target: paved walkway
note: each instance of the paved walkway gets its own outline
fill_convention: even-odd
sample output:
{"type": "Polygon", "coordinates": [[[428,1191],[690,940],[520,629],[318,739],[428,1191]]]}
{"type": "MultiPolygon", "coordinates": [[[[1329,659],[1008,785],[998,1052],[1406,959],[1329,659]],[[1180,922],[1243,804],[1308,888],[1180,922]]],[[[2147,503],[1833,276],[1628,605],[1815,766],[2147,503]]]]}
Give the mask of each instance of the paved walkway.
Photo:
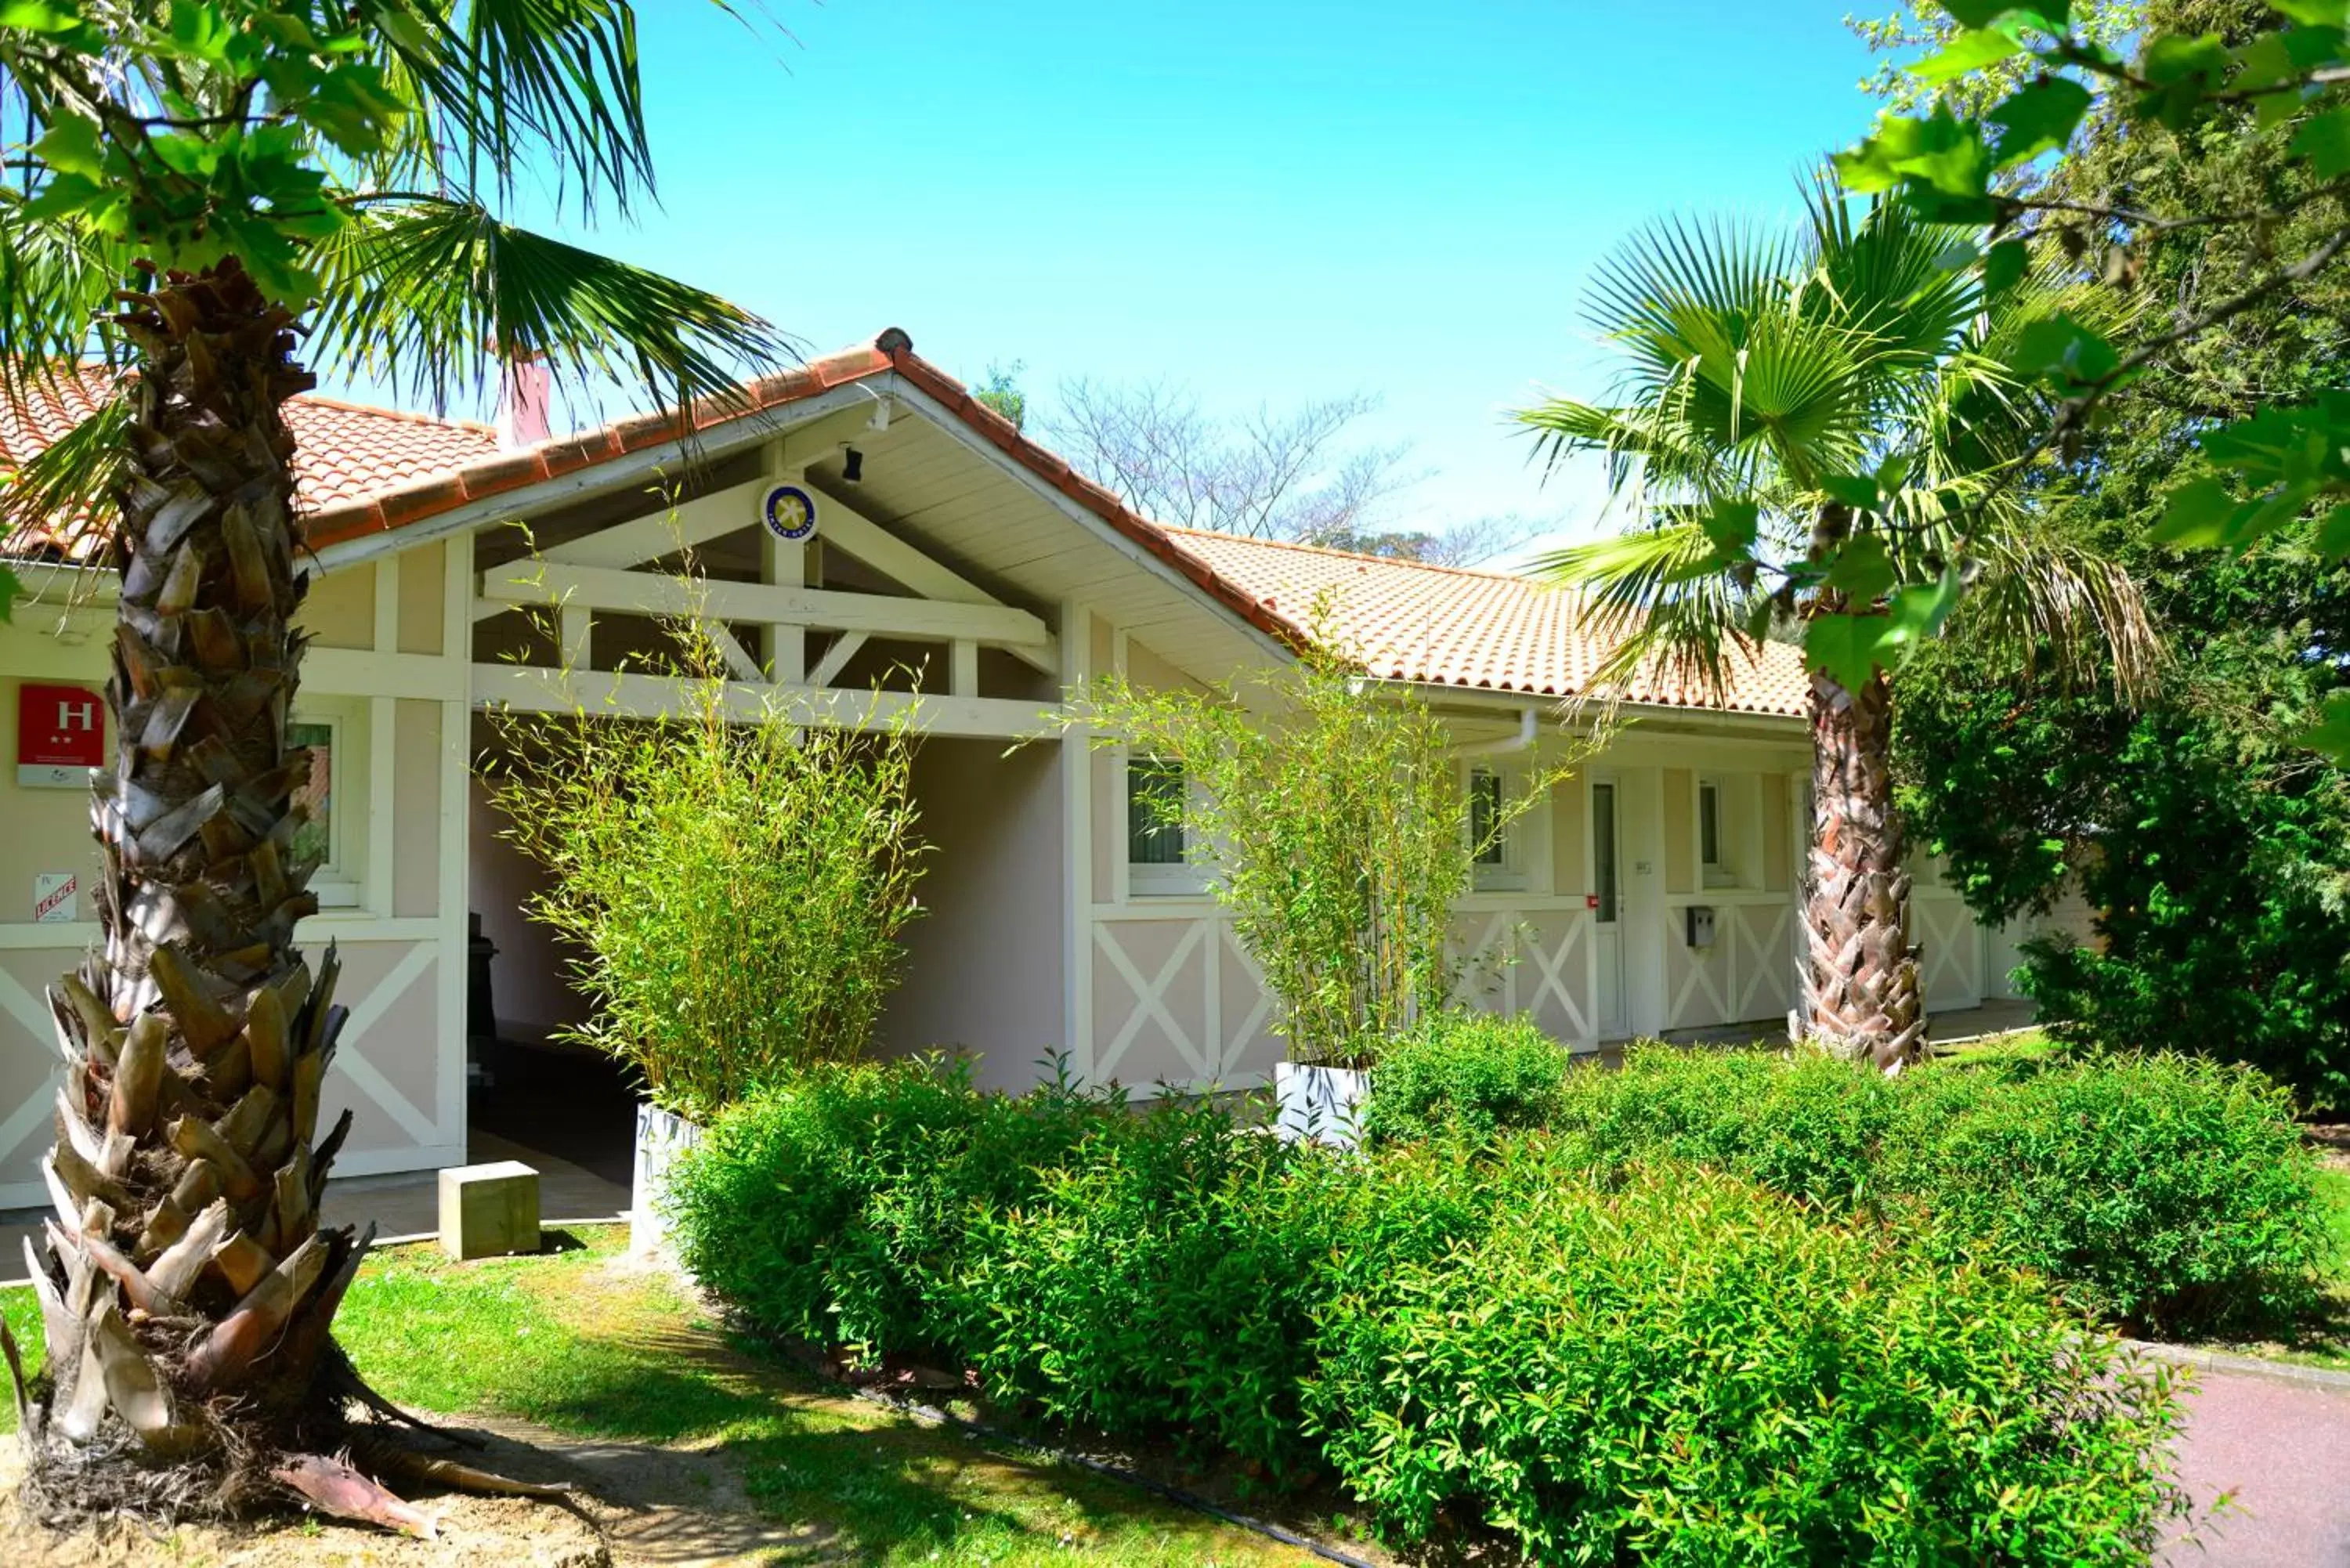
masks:
{"type": "Polygon", "coordinates": [[[2350,1376],[2293,1382],[2276,1376],[2207,1365],[2199,1368],[2180,1453],[2181,1477],[2199,1514],[2209,1514],[2225,1493],[2233,1495],[2216,1518],[2199,1521],[2190,1539],[2176,1541],[2157,1559],[2160,1568],[2350,1568],[2350,1376]]]}
{"type": "MultiPolygon", "coordinates": [[[[629,1189],[579,1165],[475,1127],[469,1134],[468,1159],[476,1164],[518,1158],[541,1175],[540,1213],[550,1229],[567,1221],[623,1219],[629,1201],[629,1189]]],[[[436,1171],[330,1179],[321,1205],[323,1222],[328,1225],[376,1226],[379,1241],[438,1232],[438,1179],[436,1171]]],[[[0,1284],[24,1282],[26,1277],[21,1239],[36,1234],[46,1210],[0,1210],[0,1284]]]]}

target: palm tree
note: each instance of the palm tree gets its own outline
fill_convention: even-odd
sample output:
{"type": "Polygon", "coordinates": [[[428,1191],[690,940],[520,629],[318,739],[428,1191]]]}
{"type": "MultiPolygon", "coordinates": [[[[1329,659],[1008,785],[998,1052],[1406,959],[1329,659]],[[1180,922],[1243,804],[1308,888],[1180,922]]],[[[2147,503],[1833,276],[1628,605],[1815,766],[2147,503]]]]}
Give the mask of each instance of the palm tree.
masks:
{"type": "Polygon", "coordinates": [[[1904,647],[1942,630],[2011,639],[2055,660],[2073,661],[2106,640],[2125,685],[2142,683],[2158,655],[2137,590],[2122,568],[2072,540],[2053,519],[2048,474],[2029,462],[2037,394],[2005,367],[2021,335],[2078,302],[2043,274],[1987,286],[1967,231],[1926,223],[1889,202],[1856,213],[1842,192],[1822,184],[1801,234],[1667,222],[1647,230],[1602,266],[1591,317],[1625,364],[1615,400],[1595,405],[1559,398],[1519,412],[1549,464],[1580,451],[1605,453],[1612,494],[1638,517],[1629,532],[1549,556],[1537,570],[1586,591],[1584,618],[1619,643],[1599,682],[1616,688],[1641,669],[1723,689],[1738,657],[1767,636],[1800,637],[1805,649],[1814,753],[1813,843],[1806,879],[1803,1007],[1811,1034],[1839,1053],[1896,1071],[1920,1053],[1925,1033],[1920,979],[1907,931],[1910,879],[1890,772],[1893,670],[1904,647]]]}
{"type": "MultiPolygon", "coordinates": [[[[317,1201],[349,1117],[315,1142],[321,1086],[343,1020],[332,950],[314,971],[293,945],[296,924],[315,909],[294,792],[309,761],[285,740],[304,643],[291,625],[306,587],[283,402],[315,381],[296,355],[375,375],[436,402],[525,353],[605,387],[624,379],[679,406],[785,352],[767,323],[712,296],[503,222],[519,172],[545,179],[562,217],[626,210],[652,192],[632,14],[623,0],[195,0],[47,4],[12,8],[0,37],[0,113],[25,131],[0,192],[0,383],[19,402],[71,377],[107,389],[104,410],[14,479],[5,504],[16,523],[87,515],[104,524],[120,595],[109,700],[121,741],[116,763],[92,779],[103,940],[51,993],[68,1066],[47,1175],[57,1210],[32,1272],[47,1329],[47,1368],[28,1377],[8,1343],[34,1502],[53,1520],[103,1511],[158,1519],[291,1493],[331,1511],[430,1532],[430,1521],[335,1455],[349,1448],[381,1475],[418,1468],[344,1420],[353,1401],[371,1401],[328,1332],[367,1241],[318,1225],[317,1201]]],[[[491,1480],[433,1459],[442,1480],[491,1480]]]]}

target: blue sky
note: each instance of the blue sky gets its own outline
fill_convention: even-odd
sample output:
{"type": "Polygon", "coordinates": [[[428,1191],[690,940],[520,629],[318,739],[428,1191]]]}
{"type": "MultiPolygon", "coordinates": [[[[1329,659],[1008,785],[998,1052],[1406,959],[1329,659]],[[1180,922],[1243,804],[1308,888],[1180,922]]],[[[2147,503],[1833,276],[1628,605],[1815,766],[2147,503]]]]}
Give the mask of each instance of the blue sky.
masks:
{"type": "Polygon", "coordinates": [[[1636,224],[1669,211],[1794,215],[1797,171],[1864,130],[1873,107],[1854,86],[1869,62],[1840,21],[1845,0],[1555,0],[1549,4],[1120,3],[768,0],[787,36],[756,36],[697,0],[643,0],[641,41],[663,208],[596,242],[756,307],[822,351],[902,325],[921,354],[967,379],[1017,360],[1033,398],[1076,376],[1187,383],[1209,408],[1235,410],[1363,389],[1383,400],[1364,438],[1409,441],[1426,478],[1399,501],[1398,520],[1434,523],[1508,510],[1558,517],[1571,535],[1590,532],[1603,494],[1595,471],[1541,481],[1502,415],[1545,388],[1596,395],[1608,374],[1579,317],[1593,265],[1636,224]]]}

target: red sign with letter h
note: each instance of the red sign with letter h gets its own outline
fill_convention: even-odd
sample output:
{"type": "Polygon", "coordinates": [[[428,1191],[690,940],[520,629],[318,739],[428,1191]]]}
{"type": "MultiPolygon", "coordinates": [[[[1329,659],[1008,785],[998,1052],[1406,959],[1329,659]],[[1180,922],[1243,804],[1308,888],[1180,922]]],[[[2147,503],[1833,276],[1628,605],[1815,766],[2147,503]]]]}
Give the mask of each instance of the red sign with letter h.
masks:
{"type": "Polygon", "coordinates": [[[104,762],[105,704],[99,692],[82,687],[28,683],[18,688],[17,762],[20,767],[95,768],[104,762]]]}

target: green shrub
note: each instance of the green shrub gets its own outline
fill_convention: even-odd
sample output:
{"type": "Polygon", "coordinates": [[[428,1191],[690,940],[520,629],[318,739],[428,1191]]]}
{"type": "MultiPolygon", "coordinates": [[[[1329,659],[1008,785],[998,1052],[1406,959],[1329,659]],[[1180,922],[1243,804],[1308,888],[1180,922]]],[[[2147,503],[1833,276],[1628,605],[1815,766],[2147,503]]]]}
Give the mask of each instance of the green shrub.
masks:
{"type": "Polygon", "coordinates": [[[1555,1109],[1571,1061],[1563,1047],[1525,1018],[1503,1019],[1487,1013],[1449,1011],[1426,1018],[1380,1050],[1363,1123],[1367,1136],[1379,1142],[1410,1141],[1448,1135],[1483,1144],[1500,1131],[1543,1125],[1555,1109]]]}
{"type": "Polygon", "coordinates": [[[1343,1480],[1397,1535],[1424,1537],[1443,1510],[1467,1505],[1518,1535],[1534,1561],[1565,1563],[2144,1563],[2161,1521],[2180,1505],[2159,1455],[2178,1420],[2168,1372],[2140,1370],[2015,1278],[1993,1272],[1935,1269],[1879,1230],[1829,1224],[1726,1176],[1661,1166],[1635,1171],[1620,1191],[1569,1181],[1525,1196],[1461,1255],[1397,1268],[1379,1293],[1340,1294],[1325,1311],[1308,1413],[1343,1480]]]}
{"type": "Polygon", "coordinates": [[[1316,1291],[1315,1262],[1340,1241],[1338,1206],[1329,1200],[1335,1160],[1311,1147],[1235,1134],[1227,1116],[1210,1107],[1168,1107],[1139,1116],[1136,1128],[1091,1139],[1044,1179],[1032,1202],[973,1210],[967,1266],[951,1286],[956,1320],[970,1330],[962,1350],[992,1397],[1025,1401],[1049,1419],[1113,1435],[1172,1432],[1198,1449],[1229,1450],[1284,1474],[1302,1459],[1296,1389],[1316,1291]]]}
{"type": "Polygon", "coordinates": [[[1895,1111],[1898,1083],[1817,1052],[1778,1055],[1749,1051],[1718,1051],[1649,1044],[1630,1049],[1620,1072],[1578,1073],[1565,1085],[1552,1126],[1575,1134],[1596,1158],[1618,1161],[1659,1153],[1715,1166],[1787,1194],[1841,1207],[1873,1188],[1873,1168],[1895,1111]]]}
{"type": "Polygon", "coordinates": [[[1925,1073],[1908,1086],[1904,1136],[1885,1165],[1887,1187],[1915,1196],[1931,1210],[1939,1232],[1958,1245],[1971,1241],[2059,1282],[2083,1308],[2116,1321],[2169,1331],[2214,1328],[2276,1319],[2303,1307],[2326,1245],[2314,1157],[2305,1148],[2287,1093],[2259,1071],[2204,1059],[2162,1055],[2010,1067],[1980,1080],[1967,1073],[1925,1073]]]}
{"type": "Polygon", "coordinates": [[[1035,1199],[1046,1177],[1091,1137],[1128,1120],[1123,1106],[1053,1085],[1018,1098],[976,1092],[962,1058],[931,1057],[887,1064],[814,1066],[721,1116],[673,1171],[667,1197],[681,1261],[692,1275],[771,1332],[879,1355],[959,1353],[961,1336],[941,1283],[956,1274],[974,1209],[1010,1208],[1035,1199]]]}
{"type": "Polygon", "coordinates": [[[1551,1560],[1611,1561],[1617,1547],[1690,1563],[1856,1561],[2105,1562],[2147,1535],[2168,1498],[2153,1474],[2168,1418],[2168,1392],[2124,1369],[2059,1306],[1997,1263],[1939,1259],[1892,1228],[1856,1228],[1715,1173],[1596,1156],[1591,1137],[1530,1132],[1387,1144],[1367,1156],[1268,1138],[1215,1105],[1170,1100],[1146,1111],[1057,1085],[1015,1097],[975,1092],[960,1064],[934,1061],[814,1069],[727,1112],[678,1168],[671,1202],[684,1261],[707,1286],[766,1331],[976,1372],[989,1397],[1086,1432],[1174,1438],[1202,1459],[1238,1455],[1282,1483],[1332,1467],[1398,1532],[1421,1533],[1447,1502],[1486,1511],[1551,1560]]]}
{"type": "Polygon", "coordinates": [[[2324,1244],[2312,1171],[2284,1094],[2255,1071],[2174,1057],[1989,1062],[1962,1068],[1929,1067],[1887,1080],[1815,1053],[1707,1052],[1653,1047],[1631,1051],[1622,1072],[1571,1075],[1552,1123],[1586,1159],[1604,1166],[1658,1155],[1699,1161],[1814,1203],[1924,1222],[1943,1257],[1990,1256],[2040,1272],[2084,1309],[2125,1324],[2178,1333],[2288,1313],[2303,1302],[2324,1244]]]}

